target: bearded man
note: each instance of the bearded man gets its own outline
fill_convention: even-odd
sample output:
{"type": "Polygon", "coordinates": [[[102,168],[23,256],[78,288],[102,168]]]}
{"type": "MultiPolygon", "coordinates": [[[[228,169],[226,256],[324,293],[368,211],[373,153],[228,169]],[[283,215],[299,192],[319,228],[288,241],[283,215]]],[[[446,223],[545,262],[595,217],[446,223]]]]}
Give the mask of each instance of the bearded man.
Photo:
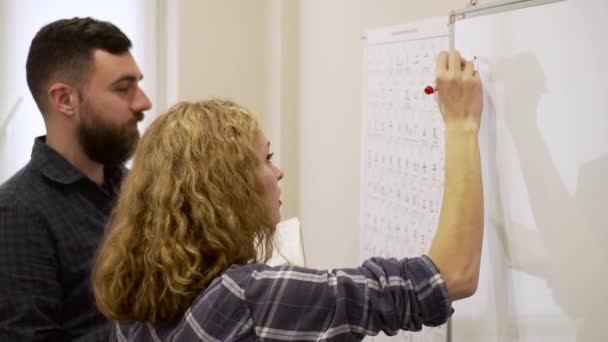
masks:
{"type": "Polygon", "coordinates": [[[91,291],[90,274],[92,263],[125,171],[124,162],[129,159],[139,138],[137,123],[143,119],[143,112],[151,108],[150,100],[138,85],[143,75],[130,52],[131,42],[123,32],[111,23],[88,18],[74,18],[55,21],[41,28],[31,42],[26,64],[27,82],[32,95],[45,120],[46,135],[35,139],[31,159],[28,164],[0,187],[0,341],[108,341],[110,325],[97,310],[91,291]]]}

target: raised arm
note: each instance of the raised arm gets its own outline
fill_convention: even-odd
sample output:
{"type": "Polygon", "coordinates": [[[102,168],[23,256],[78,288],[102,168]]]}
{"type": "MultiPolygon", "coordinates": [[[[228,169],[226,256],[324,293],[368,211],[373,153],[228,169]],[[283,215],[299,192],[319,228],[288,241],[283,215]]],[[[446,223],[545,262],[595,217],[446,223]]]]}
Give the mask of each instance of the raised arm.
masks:
{"type": "Polygon", "coordinates": [[[436,84],[438,91],[438,102],[445,122],[446,148],[444,193],[438,228],[429,251],[429,256],[438,267],[443,276],[449,297],[453,300],[469,297],[476,291],[478,282],[483,235],[483,197],[478,136],[482,107],[482,87],[480,78],[472,63],[465,61],[457,51],[441,52],[437,58],[436,73],[436,84]]]}

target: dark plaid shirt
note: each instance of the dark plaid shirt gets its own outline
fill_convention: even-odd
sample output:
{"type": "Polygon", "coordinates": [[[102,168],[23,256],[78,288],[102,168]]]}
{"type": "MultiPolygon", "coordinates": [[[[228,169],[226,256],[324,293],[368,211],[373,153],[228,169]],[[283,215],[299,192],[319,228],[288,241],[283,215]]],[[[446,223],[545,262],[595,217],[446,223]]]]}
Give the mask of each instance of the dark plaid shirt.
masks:
{"type": "Polygon", "coordinates": [[[104,186],[99,186],[87,177],[44,142],[44,137],[39,137],[35,141],[30,162],[9,180],[0,187],[0,341],[67,341],[80,339],[84,341],[108,341],[110,326],[96,308],[90,285],[90,273],[95,252],[102,236],[121,180],[124,174],[124,168],[106,168],[104,186]]]}
{"type": "Polygon", "coordinates": [[[156,326],[143,322],[117,324],[114,328],[114,334],[118,341],[361,341],[365,335],[376,335],[380,330],[393,336],[401,329],[415,331],[420,330],[423,325],[436,326],[444,323],[453,312],[443,280],[436,267],[428,257],[424,257],[399,260],[375,258],[365,261],[361,267],[353,269],[338,269],[331,272],[295,267],[271,267],[260,264],[254,264],[233,266],[213,282],[193,303],[181,320],[169,326],[156,326]]]}

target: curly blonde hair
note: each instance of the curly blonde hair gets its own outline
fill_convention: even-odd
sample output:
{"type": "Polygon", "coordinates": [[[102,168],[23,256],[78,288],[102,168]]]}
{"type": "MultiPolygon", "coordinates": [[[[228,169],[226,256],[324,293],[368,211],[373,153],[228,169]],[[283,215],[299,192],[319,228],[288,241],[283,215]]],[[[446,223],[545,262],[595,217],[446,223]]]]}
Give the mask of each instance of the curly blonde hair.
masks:
{"type": "Polygon", "coordinates": [[[147,321],[155,324],[172,322],[179,318],[211,281],[232,265],[267,260],[272,252],[272,238],[276,230],[262,196],[262,189],[254,174],[259,161],[253,149],[258,124],[250,111],[230,101],[215,99],[196,103],[181,102],[155,120],[145,132],[135,151],[132,168],[124,181],[105,237],[98,252],[93,272],[93,290],[98,307],[107,318],[118,321],[147,321]]]}

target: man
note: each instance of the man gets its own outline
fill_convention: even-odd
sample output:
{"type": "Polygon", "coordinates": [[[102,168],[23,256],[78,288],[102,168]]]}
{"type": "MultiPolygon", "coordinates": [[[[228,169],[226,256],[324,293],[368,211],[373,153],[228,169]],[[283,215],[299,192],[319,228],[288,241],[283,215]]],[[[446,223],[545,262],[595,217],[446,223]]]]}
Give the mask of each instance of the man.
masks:
{"type": "Polygon", "coordinates": [[[90,276],[94,254],[102,236],[125,169],[123,164],[130,156],[139,138],[137,123],[143,119],[143,111],[151,108],[150,100],[137,84],[143,77],[130,52],[131,43],[127,36],[111,23],[88,18],[75,18],[56,21],[45,26],[37,33],[31,44],[26,65],[28,86],[45,122],[47,135],[35,139],[30,162],[0,188],[0,341],[29,341],[108,340],[110,326],[97,310],[91,291],[90,276]]]}

